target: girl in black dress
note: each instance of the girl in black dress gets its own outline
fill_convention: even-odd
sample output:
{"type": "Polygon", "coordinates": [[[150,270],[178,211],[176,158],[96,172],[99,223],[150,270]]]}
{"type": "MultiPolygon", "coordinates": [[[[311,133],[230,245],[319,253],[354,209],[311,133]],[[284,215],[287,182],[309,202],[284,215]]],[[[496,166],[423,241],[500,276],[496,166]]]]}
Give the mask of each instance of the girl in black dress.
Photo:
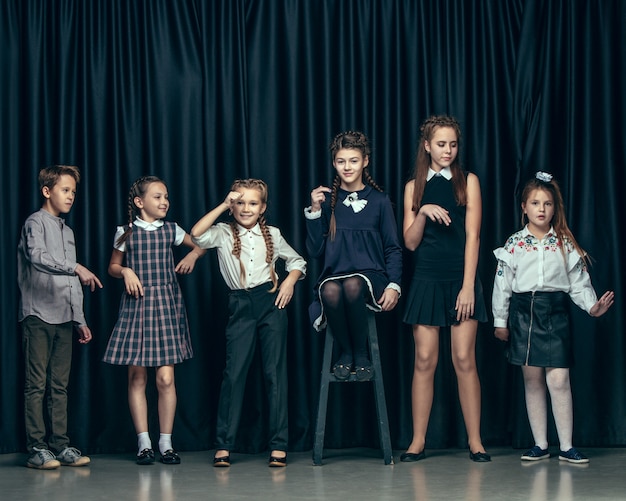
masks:
{"type": "Polygon", "coordinates": [[[415,269],[406,303],[404,322],[412,324],[415,347],[415,360],[412,391],[413,439],[407,451],[400,456],[402,461],[417,461],[424,458],[425,438],[434,394],[434,376],[439,354],[439,332],[441,327],[450,327],[452,359],[457,377],[459,397],[467,431],[470,459],[479,462],[491,461],[482,444],[480,433],[481,394],[475,359],[475,344],[478,322],[487,320],[481,285],[476,273],[478,260],[481,219],[481,194],[477,175],[462,171],[458,158],[460,127],[455,118],[444,116],[433,116],[422,124],[414,177],[405,185],[403,233],[406,247],[415,252],[415,269]]]}

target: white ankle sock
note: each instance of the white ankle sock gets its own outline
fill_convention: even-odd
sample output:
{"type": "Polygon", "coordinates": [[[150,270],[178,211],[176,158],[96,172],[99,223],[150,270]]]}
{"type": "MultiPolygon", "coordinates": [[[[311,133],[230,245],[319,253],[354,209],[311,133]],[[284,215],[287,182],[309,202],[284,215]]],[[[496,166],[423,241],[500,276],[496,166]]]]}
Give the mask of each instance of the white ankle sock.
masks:
{"type": "Polygon", "coordinates": [[[162,454],[166,452],[168,450],[173,449],[172,445],[171,434],[165,434],[161,433],[160,435],[159,444],[159,449],[162,454]]]}
{"type": "Polygon", "coordinates": [[[142,450],[147,449],[151,449],[152,447],[151,441],[148,432],[142,432],[137,434],[138,442],[138,452],[140,453],[142,450]]]}

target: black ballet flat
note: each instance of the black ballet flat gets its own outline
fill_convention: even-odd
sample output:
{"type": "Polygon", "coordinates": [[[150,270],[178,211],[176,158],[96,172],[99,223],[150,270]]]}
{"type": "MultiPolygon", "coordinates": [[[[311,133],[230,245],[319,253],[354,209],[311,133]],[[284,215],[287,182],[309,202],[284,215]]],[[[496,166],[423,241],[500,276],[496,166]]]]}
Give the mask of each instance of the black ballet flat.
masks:
{"type": "Polygon", "coordinates": [[[285,467],[287,464],[287,459],[286,455],[283,457],[279,457],[271,455],[270,455],[268,463],[269,468],[270,467],[285,467]]]}
{"type": "Polygon", "coordinates": [[[472,461],[481,463],[486,462],[490,462],[491,460],[491,456],[484,452],[479,452],[473,453],[470,449],[469,453],[469,457],[472,461]]]}
{"type": "Polygon", "coordinates": [[[213,462],[213,466],[216,467],[230,467],[231,465],[230,461],[230,457],[231,456],[227,455],[226,456],[216,457],[214,457],[213,462]]]}
{"type": "Polygon", "coordinates": [[[155,457],[153,449],[147,448],[141,451],[136,457],[136,464],[141,465],[147,465],[155,463],[155,457]]]}
{"type": "Polygon", "coordinates": [[[181,460],[177,452],[176,452],[172,449],[168,449],[165,453],[161,454],[161,456],[160,461],[164,464],[180,464],[181,460]]]}
{"type": "Polygon", "coordinates": [[[347,380],[350,376],[352,369],[352,364],[337,363],[333,367],[332,371],[336,379],[342,381],[347,380]]]}
{"type": "Polygon", "coordinates": [[[416,462],[422,460],[426,458],[425,451],[426,450],[422,450],[422,451],[418,453],[414,453],[406,452],[402,454],[401,453],[400,460],[402,462],[416,462]]]}

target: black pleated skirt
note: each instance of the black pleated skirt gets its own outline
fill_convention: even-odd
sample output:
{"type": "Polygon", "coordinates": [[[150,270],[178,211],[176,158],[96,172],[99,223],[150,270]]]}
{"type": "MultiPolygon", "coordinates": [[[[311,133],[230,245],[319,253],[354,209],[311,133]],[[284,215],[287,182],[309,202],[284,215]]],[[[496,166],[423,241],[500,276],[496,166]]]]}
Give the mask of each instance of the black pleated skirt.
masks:
{"type": "MultiPolygon", "coordinates": [[[[406,300],[403,321],[408,324],[415,325],[426,325],[444,327],[450,326],[455,324],[454,308],[458,294],[462,286],[462,279],[452,280],[431,280],[427,278],[419,278],[414,275],[406,300]]],[[[470,318],[483,322],[487,322],[487,316],[481,281],[476,277],[475,284],[475,298],[474,315],[470,318]]]]}
{"type": "Polygon", "coordinates": [[[518,294],[514,293],[511,298],[509,313],[509,326],[510,336],[507,348],[507,360],[514,365],[525,365],[541,367],[550,367],[567,368],[572,366],[573,360],[571,346],[571,338],[569,318],[569,299],[567,294],[563,292],[529,292],[518,294]]]}

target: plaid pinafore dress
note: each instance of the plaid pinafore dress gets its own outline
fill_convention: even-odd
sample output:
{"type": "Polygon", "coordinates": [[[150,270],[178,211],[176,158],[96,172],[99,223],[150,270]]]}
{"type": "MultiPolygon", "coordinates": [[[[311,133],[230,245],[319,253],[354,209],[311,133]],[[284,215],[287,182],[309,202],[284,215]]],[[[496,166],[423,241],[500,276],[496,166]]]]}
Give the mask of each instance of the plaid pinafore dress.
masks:
{"type": "Polygon", "coordinates": [[[174,269],[174,260],[171,248],[175,241],[176,231],[176,223],[166,222],[160,229],[150,231],[134,226],[132,232],[126,241],[126,265],[136,273],[144,288],[144,296],[136,298],[123,292],[117,321],[110,338],[102,361],[110,364],[155,367],[179,363],[193,356],[185,306],[174,269]]]}

